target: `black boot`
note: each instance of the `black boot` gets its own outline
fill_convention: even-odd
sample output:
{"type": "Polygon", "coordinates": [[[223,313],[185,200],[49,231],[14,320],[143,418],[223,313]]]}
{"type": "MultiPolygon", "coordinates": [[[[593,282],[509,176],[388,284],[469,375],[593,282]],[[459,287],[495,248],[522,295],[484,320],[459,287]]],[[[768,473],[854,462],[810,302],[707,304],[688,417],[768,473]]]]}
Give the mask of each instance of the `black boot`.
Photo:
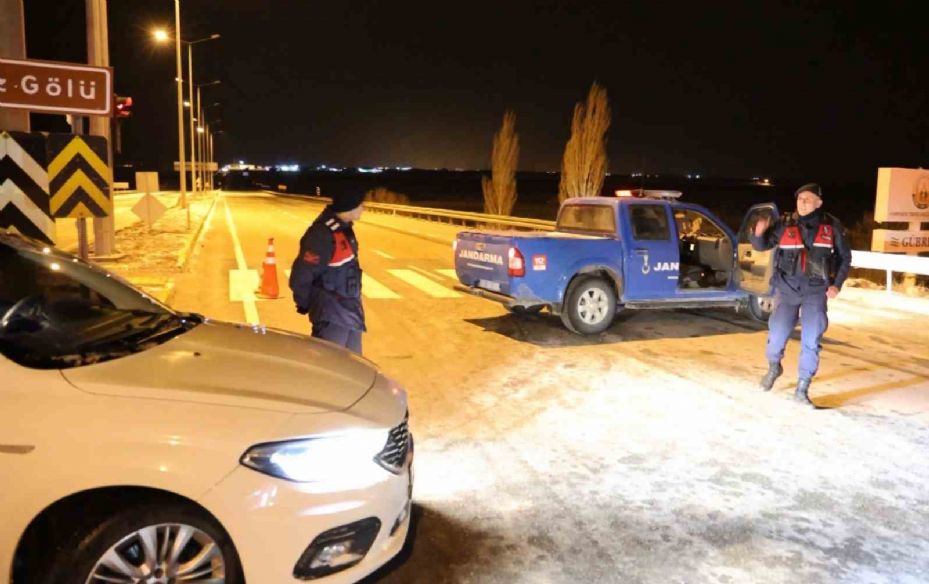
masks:
{"type": "Polygon", "coordinates": [[[769,369],[762,379],[760,385],[763,391],[770,391],[777,378],[784,372],[780,362],[773,362],[769,364],[769,369]]]}
{"type": "Polygon", "coordinates": [[[803,405],[808,406],[815,409],[816,407],[814,403],[809,398],[808,393],[811,379],[799,379],[797,385],[795,395],[795,399],[803,405]]]}

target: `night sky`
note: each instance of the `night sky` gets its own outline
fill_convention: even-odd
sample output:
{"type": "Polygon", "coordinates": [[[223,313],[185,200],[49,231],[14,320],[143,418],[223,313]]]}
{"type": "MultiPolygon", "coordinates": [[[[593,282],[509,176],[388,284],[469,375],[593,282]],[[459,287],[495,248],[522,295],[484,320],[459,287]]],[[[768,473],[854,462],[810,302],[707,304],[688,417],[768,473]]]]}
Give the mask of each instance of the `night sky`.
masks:
{"type": "MultiPolygon", "coordinates": [[[[491,141],[506,108],[515,110],[521,146],[520,169],[531,171],[558,170],[573,108],[595,80],[607,87],[614,116],[607,140],[611,172],[701,173],[724,176],[798,176],[837,180],[874,180],[877,166],[917,166],[929,164],[929,59],[925,21],[916,15],[920,3],[786,2],[529,2],[514,0],[453,2],[186,0],[182,3],[182,38],[193,39],[220,32],[222,39],[194,46],[196,82],[220,79],[223,85],[204,89],[204,103],[221,102],[207,114],[226,132],[217,138],[220,162],[239,159],[262,163],[488,168],[491,141]]],[[[110,48],[118,93],[135,98],[134,115],[124,127],[124,158],[146,165],[165,165],[176,158],[176,107],[173,48],[152,43],[150,29],[174,24],[172,0],[109,0],[110,48]]],[[[84,59],[84,0],[25,0],[28,57],[72,61],[84,59]]]]}

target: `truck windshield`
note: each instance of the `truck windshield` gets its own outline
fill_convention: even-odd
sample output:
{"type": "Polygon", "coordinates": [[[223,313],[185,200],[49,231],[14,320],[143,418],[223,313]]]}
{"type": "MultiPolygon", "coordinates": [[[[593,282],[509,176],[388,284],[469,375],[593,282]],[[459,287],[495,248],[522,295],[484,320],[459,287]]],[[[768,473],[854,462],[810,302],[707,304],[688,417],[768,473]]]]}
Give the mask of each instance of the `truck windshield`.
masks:
{"type": "Polygon", "coordinates": [[[126,356],[152,347],[188,330],[200,322],[200,318],[178,314],[116,276],[67,254],[4,237],[0,239],[0,354],[24,366],[42,369],[69,368],[126,356]]]}
{"type": "Polygon", "coordinates": [[[590,233],[615,236],[616,232],[615,218],[613,208],[607,205],[564,205],[559,213],[557,224],[557,230],[590,233]]]}

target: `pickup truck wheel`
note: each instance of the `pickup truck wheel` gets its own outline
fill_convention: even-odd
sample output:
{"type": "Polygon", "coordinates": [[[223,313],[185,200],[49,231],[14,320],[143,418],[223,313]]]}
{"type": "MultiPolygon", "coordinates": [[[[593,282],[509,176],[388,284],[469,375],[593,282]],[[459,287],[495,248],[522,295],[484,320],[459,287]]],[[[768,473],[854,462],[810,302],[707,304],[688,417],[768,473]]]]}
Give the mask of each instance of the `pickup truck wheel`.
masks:
{"type": "Polygon", "coordinates": [[[773,298],[753,295],[751,295],[746,302],[745,307],[746,311],[752,319],[761,322],[767,322],[773,311],[773,298]]]}
{"type": "Polygon", "coordinates": [[[612,322],[616,312],[616,297],[612,287],[607,281],[599,277],[582,277],[574,281],[569,288],[561,314],[562,320],[566,327],[573,332],[584,335],[591,335],[599,333],[608,328],[612,322]]]}

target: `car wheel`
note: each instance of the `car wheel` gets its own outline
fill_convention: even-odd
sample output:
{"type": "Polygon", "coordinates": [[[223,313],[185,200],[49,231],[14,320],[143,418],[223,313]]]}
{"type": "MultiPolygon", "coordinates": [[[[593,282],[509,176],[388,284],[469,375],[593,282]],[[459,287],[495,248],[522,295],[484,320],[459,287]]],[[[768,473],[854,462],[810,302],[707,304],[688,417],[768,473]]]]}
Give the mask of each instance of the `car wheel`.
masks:
{"type": "Polygon", "coordinates": [[[513,314],[521,316],[534,315],[539,314],[543,309],[545,305],[537,305],[533,306],[505,306],[505,309],[509,312],[513,314]]]}
{"type": "Polygon", "coordinates": [[[138,584],[161,584],[178,582],[240,584],[244,581],[238,556],[229,537],[215,520],[193,506],[175,503],[148,503],[131,507],[116,513],[94,529],[74,533],[65,545],[57,549],[46,579],[45,584],[101,584],[115,582],[138,584]]]}
{"type": "Polygon", "coordinates": [[[599,333],[608,328],[612,322],[616,312],[616,296],[611,285],[601,277],[583,277],[574,281],[569,288],[561,314],[562,320],[566,327],[573,332],[584,335],[591,335],[599,333]]]}
{"type": "Polygon", "coordinates": [[[773,311],[773,297],[750,295],[745,304],[745,309],[751,318],[759,322],[767,322],[773,311]]]}

